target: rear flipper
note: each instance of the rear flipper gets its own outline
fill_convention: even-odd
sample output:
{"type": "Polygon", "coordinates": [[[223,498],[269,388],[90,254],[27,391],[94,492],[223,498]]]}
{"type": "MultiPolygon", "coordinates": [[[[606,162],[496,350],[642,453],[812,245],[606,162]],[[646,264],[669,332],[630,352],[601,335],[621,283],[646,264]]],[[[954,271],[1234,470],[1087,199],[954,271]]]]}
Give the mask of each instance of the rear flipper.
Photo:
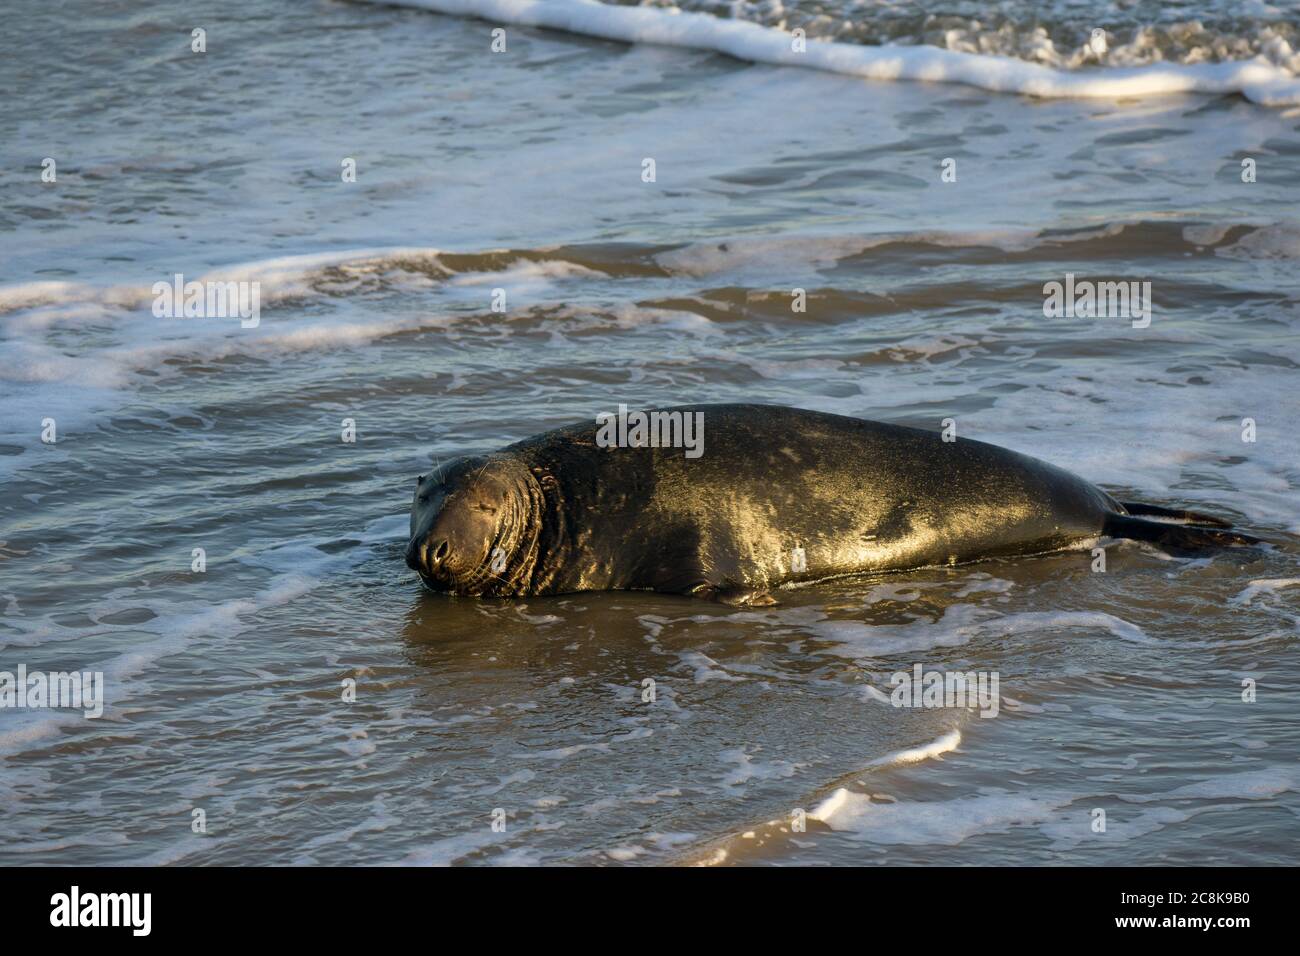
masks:
{"type": "Polygon", "coordinates": [[[1159,506],[1141,503],[1129,502],[1122,502],[1123,506],[1130,515],[1160,517],[1196,524],[1220,528],[1232,528],[1231,522],[1215,517],[1196,512],[1164,508],[1159,506]]]}
{"type": "MultiPolygon", "coordinates": [[[[1233,530],[1224,530],[1232,525],[1210,518],[1218,527],[1206,527],[1149,520],[1139,517],[1113,514],[1108,516],[1103,527],[1103,533],[1109,536],[1151,542],[1164,547],[1187,551],[1195,551],[1211,548],[1259,544],[1261,539],[1233,530]]],[[[1169,512],[1164,509],[1155,509],[1146,513],[1180,515],[1195,514],[1190,512],[1169,512]]],[[[1125,503],[1125,507],[1132,510],[1131,506],[1125,503]]],[[[1140,508],[1155,508],[1141,505],[1140,508]]]]}

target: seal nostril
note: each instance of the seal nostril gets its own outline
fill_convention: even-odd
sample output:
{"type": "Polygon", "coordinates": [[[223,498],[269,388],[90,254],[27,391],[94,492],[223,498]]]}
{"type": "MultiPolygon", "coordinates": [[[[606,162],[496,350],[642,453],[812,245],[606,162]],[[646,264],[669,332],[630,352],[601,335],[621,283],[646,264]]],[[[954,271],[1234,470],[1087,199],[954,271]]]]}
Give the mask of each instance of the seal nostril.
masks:
{"type": "Polygon", "coordinates": [[[445,559],[449,550],[449,546],[448,541],[443,540],[436,548],[432,556],[433,563],[439,563],[445,559]]]}

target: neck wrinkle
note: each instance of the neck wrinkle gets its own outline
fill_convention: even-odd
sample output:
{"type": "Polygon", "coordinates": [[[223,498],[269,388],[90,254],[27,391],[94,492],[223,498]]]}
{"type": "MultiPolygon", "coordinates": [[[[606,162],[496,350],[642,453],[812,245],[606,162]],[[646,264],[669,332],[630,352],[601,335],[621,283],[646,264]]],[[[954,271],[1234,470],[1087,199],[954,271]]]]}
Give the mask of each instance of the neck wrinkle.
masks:
{"type": "Polygon", "coordinates": [[[550,593],[555,590],[560,571],[560,557],[567,528],[560,502],[560,487],[557,479],[543,465],[532,465],[529,477],[530,525],[534,529],[530,549],[531,565],[529,569],[527,593],[536,595],[550,593]]]}

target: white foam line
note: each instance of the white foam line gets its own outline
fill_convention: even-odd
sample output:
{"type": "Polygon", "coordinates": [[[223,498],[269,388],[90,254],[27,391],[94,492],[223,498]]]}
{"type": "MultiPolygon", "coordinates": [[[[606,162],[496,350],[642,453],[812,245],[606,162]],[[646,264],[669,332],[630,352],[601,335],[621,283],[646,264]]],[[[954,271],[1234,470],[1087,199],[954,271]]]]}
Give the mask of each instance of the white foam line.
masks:
{"type": "Polygon", "coordinates": [[[915,763],[953,751],[959,746],[962,738],[960,731],[955,729],[949,733],[928,744],[915,748],[905,749],[872,761],[868,766],[880,766],[915,763]]]}
{"type": "Polygon", "coordinates": [[[1300,104],[1300,79],[1262,59],[1184,65],[1173,64],[1063,71],[1026,61],[922,46],[871,46],[808,39],[804,52],[794,52],[791,33],[751,22],[677,10],[606,5],[593,0],[380,0],[442,13],[558,30],[627,43],[645,43],[711,50],[752,62],[804,67],[875,80],[905,80],[963,84],[994,92],[1017,93],[1043,98],[1113,98],[1182,93],[1240,93],[1256,103],[1280,106],[1300,104]]]}
{"type": "MultiPolygon", "coordinates": [[[[961,744],[962,736],[959,730],[954,729],[930,743],[918,747],[904,749],[874,760],[867,765],[867,769],[881,766],[917,763],[955,750],[961,744]]],[[[853,792],[844,787],[838,787],[806,815],[829,826],[836,817],[871,799],[863,794],[853,792]]],[[[709,856],[696,858],[693,863],[698,866],[708,866],[721,864],[729,857],[728,847],[723,846],[712,849],[709,856]]],[[[784,817],[766,821],[765,827],[784,829],[788,822],[784,817]]],[[[727,838],[729,843],[746,839],[745,833],[737,833],[727,838]]],[[[753,830],[745,832],[752,835],[753,830]]]]}
{"type": "MultiPolygon", "coordinates": [[[[280,257],[228,265],[187,277],[187,281],[209,282],[256,281],[263,285],[262,296],[273,299],[304,295],[303,281],[313,278],[332,267],[422,259],[436,261],[440,253],[439,249],[396,246],[351,249],[280,257]]],[[[129,309],[140,307],[154,300],[153,283],[171,276],[155,275],[138,285],[97,286],[81,283],[41,281],[0,286],[0,314],[47,306],[57,306],[80,302],[99,303],[129,309]]]]}
{"type": "MultiPolygon", "coordinates": [[[[959,746],[962,738],[959,730],[955,729],[930,743],[919,747],[905,749],[872,761],[868,766],[872,767],[916,763],[953,751],[959,746]]],[[[855,795],[845,787],[839,787],[808,814],[809,818],[827,823],[848,805],[855,795]]]]}
{"type": "Polygon", "coordinates": [[[1248,586],[1227,602],[1231,605],[1249,605],[1255,597],[1263,593],[1276,594],[1279,590],[1300,585],[1300,578],[1281,578],[1277,579],[1259,579],[1251,580],[1248,586]]]}
{"type": "Polygon", "coordinates": [[[842,810],[850,801],[850,791],[842,787],[836,790],[808,814],[809,818],[825,823],[842,810]]]}

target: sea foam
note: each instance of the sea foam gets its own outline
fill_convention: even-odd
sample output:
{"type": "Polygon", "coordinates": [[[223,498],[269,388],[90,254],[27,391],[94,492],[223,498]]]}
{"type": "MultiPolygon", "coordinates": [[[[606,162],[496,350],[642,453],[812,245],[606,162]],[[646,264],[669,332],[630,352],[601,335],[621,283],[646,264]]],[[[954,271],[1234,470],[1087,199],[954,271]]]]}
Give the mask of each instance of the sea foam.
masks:
{"type": "Polygon", "coordinates": [[[905,80],[963,84],[994,92],[1016,93],[1045,98],[1116,98],[1182,93],[1238,93],[1263,106],[1300,105],[1300,79],[1263,59],[1187,64],[1152,64],[1143,66],[1066,71],[1005,57],[924,46],[872,46],[808,39],[803,50],[796,51],[792,34],[755,23],[669,9],[617,6],[584,0],[396,0],[401,5],[531,27],[547,28],[628,43],[647,43],[716,51],[742,60],[779,65],[798,66],[875,80],[905,80]]]}

